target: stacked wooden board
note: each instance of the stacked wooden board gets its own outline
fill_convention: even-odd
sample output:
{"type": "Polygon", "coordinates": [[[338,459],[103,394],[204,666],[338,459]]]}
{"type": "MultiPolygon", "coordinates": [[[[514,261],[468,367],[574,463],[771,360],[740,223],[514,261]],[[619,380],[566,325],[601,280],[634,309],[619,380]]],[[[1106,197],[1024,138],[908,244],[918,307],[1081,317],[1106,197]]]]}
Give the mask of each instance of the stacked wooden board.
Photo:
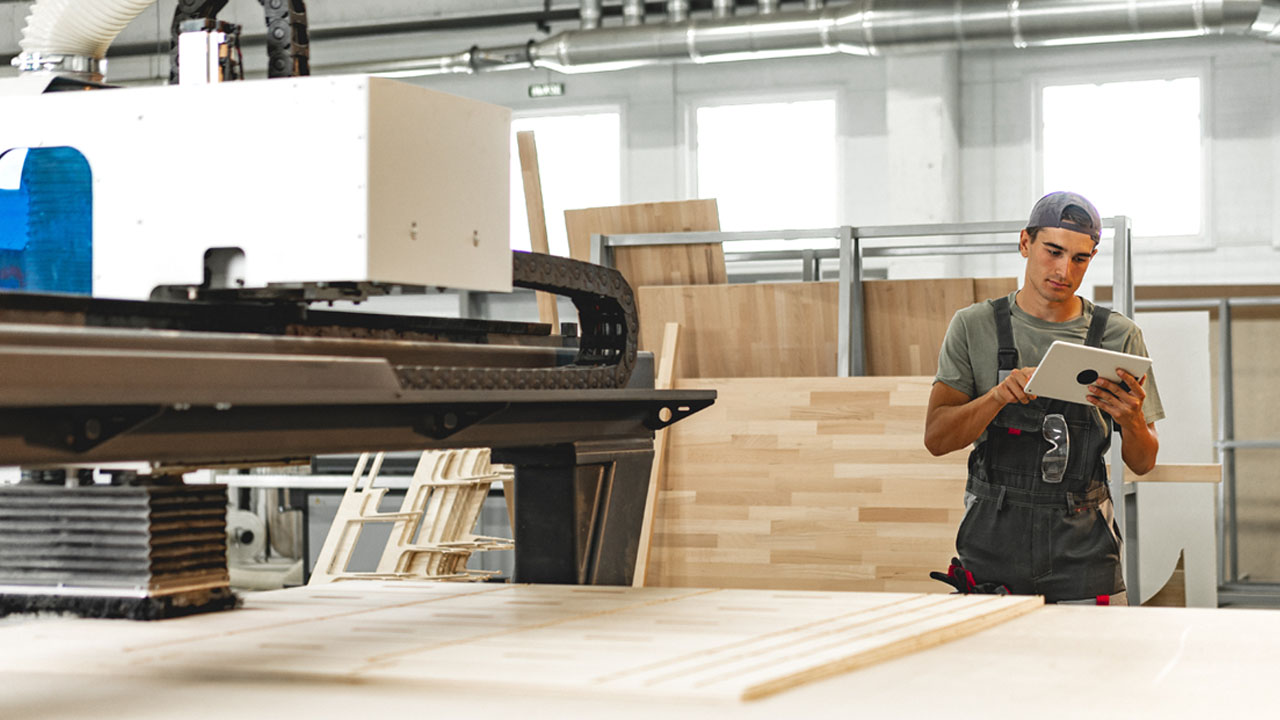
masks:
{"type": "MultiPolygon", "coordinates": [[[[642,349],[658,352],[664,323],[679,322],[683,335],[679,364],[683,378],[799,377],[835,376],[837,372],[838,286],[835,282],[716,285],[651,286],[638,288],[642,349]]],[[[954,312],[978,301],[1009,293],[1017,285],[1013,279],[958,279],[932,280],[871,280],[863,282],[867,374],[878,376],[925,375],[935,372],[939,348],[954,312]]]]}
{"type": "Polygon", "coordinates": [[[739,378],[680,380],[679,388],[716,388],[717,404],[671,427],[665,483],[660,493],[649,579],[655,585],[866,591],[943,592],[948,586],[928,578],[929,571],[945,569],[954,551],[954,533],[962,516],[966,452],[934,458],[923,447],[923,425],[932,378],[924,377],[856,378],[739,378]]]}
{"type": "Polygon", "coordinates": [[[251,595],[242,610],[153,624],[88,621],[50,621],[0,628],[0,672],[63,672],[70,668],[129,677],[227,679],[250,677],[261,683],[306,682],[477,685],[489,689],[552,689],[569,693],[618,693],[656,697],[750,699],[947,642],[1035,610],[1043,604],[1037,597],[950,596],[511,585],[462,585],[445,583],[362,581],[338,586],[309,587],[251,595]]]}

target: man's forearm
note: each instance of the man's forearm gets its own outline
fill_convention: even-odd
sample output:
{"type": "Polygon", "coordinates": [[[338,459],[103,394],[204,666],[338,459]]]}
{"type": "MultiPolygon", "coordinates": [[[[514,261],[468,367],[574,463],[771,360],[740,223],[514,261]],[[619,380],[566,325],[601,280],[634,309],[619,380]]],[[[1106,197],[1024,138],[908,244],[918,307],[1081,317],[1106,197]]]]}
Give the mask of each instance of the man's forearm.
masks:
{"type": "Polygon", "coordinates": [[[997,416],[1005,403],[998,399],[993,392],[989,392],[964,404],[934,407],[926,419],[925,446],[935,456],[940,456],[968,446],[977,440],[990,422],[997,416]]]}
{"type": "Polygon", "coordinates": [[[1121,432],[1122,454],[1123,461],[1134,473],[1141,475],[1150,471],[1155,465],[1159,447],[1158,437],[1151,425],[1139,423],[1131,427],[1122,427],[1121,432]]]}

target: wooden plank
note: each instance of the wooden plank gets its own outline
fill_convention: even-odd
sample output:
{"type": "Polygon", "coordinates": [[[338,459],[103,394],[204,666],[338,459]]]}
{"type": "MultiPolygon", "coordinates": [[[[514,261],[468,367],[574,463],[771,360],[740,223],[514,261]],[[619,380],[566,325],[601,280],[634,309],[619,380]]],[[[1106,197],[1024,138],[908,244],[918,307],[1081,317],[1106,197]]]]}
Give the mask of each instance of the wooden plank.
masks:
{"type": "Polygon", "coordinates": [[[989,299],[1007,296],[1019,287],[1017,278],[974,278],[973,283],[973,302],[979,302],[989,299]]]}
{"type": "MultiPolygon", "coordinates": [[[[653,529],[653,523],[658,504],[658,494],[662,481],[664,464],[666,459],[667,429],[663,428],[655,432],[654,451],[649,480],[644,513],[633,579],[633,587],[643,587],[646,583],[653,529]]],[[[655,390],[667,390],[671,388],[674,376],[678,348],[679,328],[678,323],[666,323],[664,336],[655,383],[655,390]]]]}
{"type": "Polygon", "coordinates": [[[1171,482],[1220,483],[1222,479],[1222,464],[1197,464],[1170,463],[1158,465],[1145,475],[1136,475],[1125,466],[1125,482],[1142,482],[1146,483],[1155,482],[1166,483],[1171,482]]]}
{"type": "MultiPolygon", "coordinates": [[[[518,152],[521,165],[531,246],[533,252],[550,254],[535,137],[533,131],[519,131],[517,135],[518,152]]],[[[539,313],[539,322],[551,324],[553,334],[559,334],[558,310],[555,295],[537,290],[536,297],[539,313]]]]}
{"type": "MultiPolygon", "coordinates": [[[[720,230],[715,199],[652,203],[572,210],[564,212],[571,257],[585,261],[590,259],[590,239],[592,234],[661,233],[720,230]]],[[[634,289],[648,285],[721,284],[727,282],[723,252],[720,242],[700,244],[625,248],[614,249],[615,265],[634,289]]]]}
{"type": "Polygon", "coordinates": [[[936,645],[1042,607],[1039,597],[967,596],[509,585],[463,586],[437,583],[362,581],[336,586],[307,587],[247,596],[246,610],[197,616],[167,623],[55,622],[0,627],[0,672],[68,672],[153,678],[196,677],[212,680],[252,677],[265,684],[330,683],[400,687],[481,685],[513,694],[531,688],[579,694],[621,693],[625,696],[750,699],[936,645]]]}

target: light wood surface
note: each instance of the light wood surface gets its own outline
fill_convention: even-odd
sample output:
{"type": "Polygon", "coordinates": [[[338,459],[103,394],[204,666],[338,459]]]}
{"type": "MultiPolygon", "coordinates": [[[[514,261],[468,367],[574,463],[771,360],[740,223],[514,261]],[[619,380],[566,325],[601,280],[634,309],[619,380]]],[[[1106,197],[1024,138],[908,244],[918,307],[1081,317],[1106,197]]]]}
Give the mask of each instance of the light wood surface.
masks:
{"type": "Polygon", "coordinates": [[[944,643],[1041,608],[1040,597],[777,592],[530,585],[461,586],[441,583],[364,581],[336,586],[312,586],[249,596],[245,609],[158,623],[75,621],[21,625],[0,630],[0,671],[61,671],[71,664],[109,674],[164,676],[255,677],[264,682],[329,679],[334,681],[475,684],[508,688],[555,688],[568,693],[599,692],[737,700],[750,699],[944,643]]]}
{"type": "Polygon", "coordinates": [[[837,361],[837,284],[830,282],[639,287],[640,349],[659,351],[664,324],[678,322],[683,330],[679,358],[683,377],[732,377],[835,376],[837,361]]]}
{"type": "MultiPolygon", "coordinates": [[[[23,668],[13,629],[0,622],[0,663],[5,663],[5,682],[0,683],[0,717],[39,720],[94,718],[146,720],[300,717],[328,718],[415,717],[427,710],[441,717],[606,718],[613,720],[743,720],[883,718],[906,720],[946,718],[1024,718],[1033,713],[1037,720],[1078,720],[1082,718],[1248,718],[1265,716],[1275,700],[1274,678],[1280,671],[1280,613],[1272,611],[1058,606],[1046,606],[975,634],[885,662],[803,685],[753,702],[674,697],[651,692],[641,694],[566,692],[555,687],[512,687],[487,680],[497,673],[486,663],[473,669],[471,682],[427,679],[408,682],[338,681],[330,676],[280,678],[277,673],[235,672],[235,649],[261,654],[251,633],[233,634],[222,662],[205,671],[132,666],[138,643],[128,641],[132,632],[155,633],[157,628],[113,621],[94,623],[72,637],[63,627],[35,647],[48,658],[39,667],[23,668]],[[97,640],[103,624],[119,626],[115,648],[97,640]],[[973,694],[998,678],[999,691],[973,694]],[[1081,673],[1088,677],[1088,690],[1080,689],[1081,673]]],[[[282,613],[251,595],[241,616],[266,626],[282,613]]],[[[274,648],[282,671],[307,650],[274,648]]],[[[419,639],[451,619],[432,617],[413,633],[419,639]]],[[[29,621],[34,626],[76,623],[63,619],[29,621]]],[[[350,611],[333,599],[325,609],[332,614],[350,611]]],[[[151,625],[184,627],[185,620],[168,620],[151,625]]]]}
{"type": "MultiPolygon", "coordinates": [[[[672,232],[715,231],[720,229],[716,201],[712,199],[651,203],[572,210],[564,212],[571,257],[585,261],[590,259],[590,240],[592,234],[664,233],[672,232]]],[[[615,266],[635,289],[648,285],[720,284],[727,282],[723,251],[720,243],[614,248],[615,266]]]]}
{"type": "Polygon", "coordinates": [[[1143,475],[1137,475],[1125,467],[1125,482],[1162,483],[1220,483],[1222,479],[1222,466],[1216,463],[1210,464],[1170,463],[1159,464],[1149,472],[1143,475]]]}
{"type": "MultiPolygon", "coordinates": [[[[653,458],[646,497],[645,507],[633,578],[633,586],[642,588],[645,584],[648,570],[654,519],[656,514],[658,490],[661,485],[665,463],[668,429],[662,428],[655,432],[653,458]]],[[[671,389],[674,377],[680,326],[676,323],[666,323],[655,383],[655,390],[666,390],[671,389]]]]}
{"type": "MultiPolygon", "coordinates": [[[[519,131],[517,135],[517,146],[521,168],[531,246],[533,252],[550,254],[535,137],[534,131],[519,131]]],[[[540,291],[535,294],[539,312],[539,322],[551,324],[553,334],[559,334],[558,310],[554,294],[540,291]]]]}
{"type": "Polygon", "coordinates": [[[955,312],[978,301],[1009,294],[1017,285],[1013,279],[983,279],[958,278],[948,279],[866,281],[863,285],[865,308],[865,334],[867,374],[875,376],[902,375],[931,375],[937,372],[937,359],[946,331],[955,312]]]}
{"type": "Polygon", "coordinates": [[[658,585],[918,592],[947,592],[948,586],[928,578],[929,571],[945,569],[954,553],[954,533],[962,516],[967,452],[958,452],[934,459],[923,447],[923,423],[932,381],[929,377],[865,378],[784,378],[680,379],[677,388],[714,388],[719,392],[716,404],[670,428],[667,477],[660,495],[649,581],[658,585]]]}
{"type": "MultiPolygon", "coordinates": [[[[658,350],[663,323],[680,322],[684,335],[680,356],[685,378],[750,377],[829,377],[837,374],[838,285],[833,282],[804,283],[771,283],[700,286],[641,287],[637,292],[640,316],[640,349],[658,350]]],[[[1010,293],[1016,285],[1013,279],[962,279],[934,280],[870,280],[863,283],[865,302],[865,340],[868,374],[878,376],[927,375],[935,374],[941,342],[955,312],[987,297],[1010,293]]]]}

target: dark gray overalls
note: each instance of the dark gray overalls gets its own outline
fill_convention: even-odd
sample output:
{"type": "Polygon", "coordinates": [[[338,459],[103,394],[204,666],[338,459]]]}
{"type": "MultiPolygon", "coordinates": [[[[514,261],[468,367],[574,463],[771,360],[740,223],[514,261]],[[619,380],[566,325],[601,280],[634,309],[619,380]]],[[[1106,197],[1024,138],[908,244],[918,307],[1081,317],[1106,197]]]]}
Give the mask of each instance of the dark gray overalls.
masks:
{"type": "MultiPolygon", "coordinates": [[[[959,559],[979,583],[1003,584],[1016,594],[1042,594],[1050,602],[1091,599],[1123,592],[1119,534],[1115,522],[1104,457],[1110,446],[1111,419],[1104,414],[1105,426],[1100,427],[1092,406],[1038,398],[1027,405],[1009,403],[987,427],[987,439],[970,453],[965,512],[955,540],[959,559]],[[1069,459],[1061,484],[1049,484],[1042,480],[1041,461],[1052,444],[1041,436],[1044,416],[1057,412],[1066,418],[1069,435],[1069,459]]],[[[1000,371],[1017,368],[1018,353],[1014,343],[1008,297],[995,300],[1000,371]]],[[[1110,311],[1096,306],[1085,344],[1099,348],[1110,311]]]]}

